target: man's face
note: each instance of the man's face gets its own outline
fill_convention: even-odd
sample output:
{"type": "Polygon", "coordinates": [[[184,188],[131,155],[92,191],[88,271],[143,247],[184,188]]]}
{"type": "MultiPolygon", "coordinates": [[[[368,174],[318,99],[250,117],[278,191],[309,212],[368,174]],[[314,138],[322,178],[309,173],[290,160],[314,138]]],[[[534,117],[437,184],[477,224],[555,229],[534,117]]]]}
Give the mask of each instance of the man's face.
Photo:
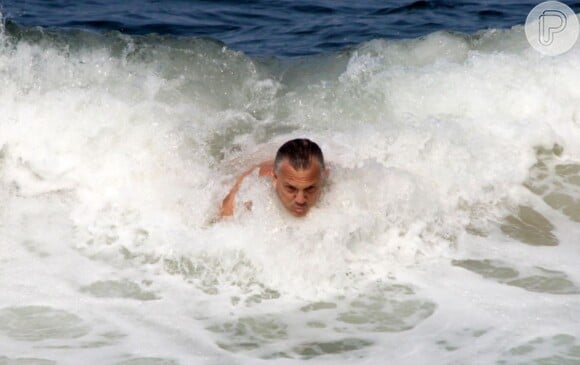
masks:
{"type": "Polygon", "coordinates": [[[295,170],[287,160],[283,160],[281,164],[278,172],[274,171],[273,180],[278,197],[286,209],[293,215],[297,217],[301,217],[307,214],[310,208],[315,205],[320,195],[323,181],[323,172],[319,162],[314,158],[307,169],[303,169],[295,170]]]}

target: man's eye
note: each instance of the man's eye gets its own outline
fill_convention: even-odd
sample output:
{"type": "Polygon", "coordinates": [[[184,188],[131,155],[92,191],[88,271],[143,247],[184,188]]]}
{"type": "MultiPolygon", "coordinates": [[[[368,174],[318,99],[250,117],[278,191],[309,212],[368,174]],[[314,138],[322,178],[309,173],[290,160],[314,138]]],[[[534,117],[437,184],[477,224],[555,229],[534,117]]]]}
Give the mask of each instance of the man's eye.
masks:
{"type": "Polygon", "coordinates": [[[309,187],[305,190],[310,193],[311,193],[315,191],[316,189],[316,187],[314,186],[310,186],[312,187],[309,187]]]}
{"type": "Polygon", "coordinates": [[[296,188],[291,186],[287,186],[287,190],[290,192],[295,192],[297,189],[296,188]]]}

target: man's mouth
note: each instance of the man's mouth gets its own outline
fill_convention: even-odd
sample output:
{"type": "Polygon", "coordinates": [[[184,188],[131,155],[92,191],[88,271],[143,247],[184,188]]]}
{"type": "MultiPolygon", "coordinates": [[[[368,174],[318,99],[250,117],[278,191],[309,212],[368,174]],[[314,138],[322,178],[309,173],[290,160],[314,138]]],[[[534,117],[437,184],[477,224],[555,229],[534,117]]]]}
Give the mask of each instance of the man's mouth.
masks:
{"type": "Polygon", "coordinates": [[[302,213],[306,211],[307,207],[306,205],[299,205],[301,206],[295,205],[294,207],[294,211],[300,213],[302,213]]]}

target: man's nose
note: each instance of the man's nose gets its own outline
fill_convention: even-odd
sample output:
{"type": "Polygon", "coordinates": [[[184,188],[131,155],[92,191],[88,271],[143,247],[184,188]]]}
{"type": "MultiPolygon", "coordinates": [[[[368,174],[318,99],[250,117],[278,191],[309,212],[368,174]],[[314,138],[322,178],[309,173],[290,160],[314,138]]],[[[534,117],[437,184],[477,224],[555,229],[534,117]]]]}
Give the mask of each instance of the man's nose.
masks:
{"type": "Polygon", "coordinates": [[[295,201],[297,204],[302,204],[306,202],[304,191],[300,190],[296,193],[295,201]]]}

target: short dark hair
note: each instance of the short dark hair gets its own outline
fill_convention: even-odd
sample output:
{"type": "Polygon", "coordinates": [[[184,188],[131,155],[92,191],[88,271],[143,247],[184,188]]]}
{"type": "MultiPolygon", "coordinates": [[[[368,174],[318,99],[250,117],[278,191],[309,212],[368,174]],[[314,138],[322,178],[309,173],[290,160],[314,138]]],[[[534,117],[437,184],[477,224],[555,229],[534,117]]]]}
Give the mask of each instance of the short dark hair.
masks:
{"type": "Polygon", "coordinates": [[[318,160],[323,171],[325,167],[322,151],[316,143],[304,138],[299,138],[285,142],[278,150],[275,158],[274,167],[274,172],[278,172],[281,164],[284,159],[287,159],[292,167],[297,170],[300,169],[306,169],[310,167],[311,160],[314,158],[318,160]]]}

